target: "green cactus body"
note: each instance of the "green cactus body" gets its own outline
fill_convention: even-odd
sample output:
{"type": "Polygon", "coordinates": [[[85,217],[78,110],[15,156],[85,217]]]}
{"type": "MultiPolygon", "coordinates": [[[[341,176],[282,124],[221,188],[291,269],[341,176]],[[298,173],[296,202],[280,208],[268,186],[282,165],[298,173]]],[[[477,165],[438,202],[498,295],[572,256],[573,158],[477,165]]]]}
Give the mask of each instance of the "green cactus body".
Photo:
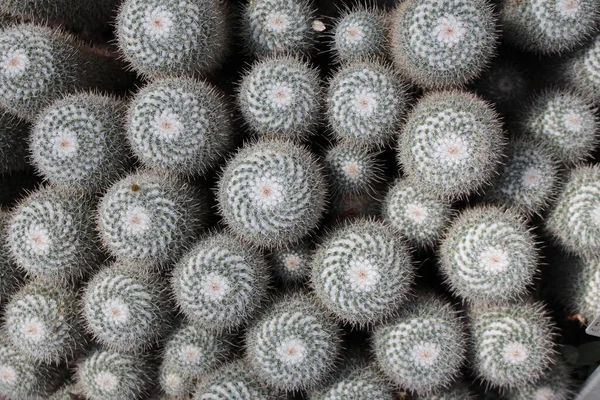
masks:
{"type": "Polygon", "coordinates": [[[123,124],[125,120],[125,108],[123,102],[111,97],[89,93],[83,93],[67,96],[54,102],[39,114],[32,130],[30,141],[30,147],[34,164],[42,175],[52,183],[61,186],[93,191],[103,187],[122,173],[128,165],[128,154],[126,150],[123,124]]]}
{"type": "Polygon", "coordinates": [[[22,285],[24,279],[23,272],[16,264],[11,256],[10,251],[5,244],[7,240],[7,227],[9,216],[7,212],[0,210],[0,306],[1,308],[22,285]]]}
{"type": "Polygon", "coordinates": [[[24,199],[13,211],[8,224],[7,241],[15,261],[29,275],[57,280],[68,280],[81,278],[94,268],[99,259],[98,245],[95,238],[93,215],[93,199],[89,195],[74,191],[49,186],[37,190],[24,199]]]}
{"type": "Polygon", "coordinates": [[[243,324],[255,314],[264,299],[269,281],[266,262],[263,257],[249,246],[226,234],[216,234],[204,238],[191,249],[176,265],[173,272],[172,286],[175,298],[182,311],[193,324],[208,330],[231,330],[243,324]]]}
{"type": "Polygon", "coordinates": [[[322,388],[313,391],[308,394],[308,399],[313,400],[361,400],[365,399],[376,400],[393,400],[394,398],[390,385],[387,382],[375,368],[371,366],[358,366],[349,368],[322,388]]]}
{"type": "Polygon", "coordinates": [[[344,322],[361,325],[379,322],[395,312],[408,298],[408,293],[413,280],[413,269],[408,249],[397,237],[393,231],[381,223],[365,219],[359,219],[349,223],[334,231],[326,238],[314,256],[311,279],[316,295],[322,304],[344,322]]]}
{"type": "Polygon", "coordinates": [[[98,228],[102,239],[106,247],[113,255],[132,261],[154,262],[164,264],[177,258],[194,239],[202,221],[201,207],[202,203],[191,186],[178,179],[159,173],[147,171],[134,173],[125,177],[113,185],[100,201],[98,213],[98,228]]]}
{"type": "Polygon", "coordinates": [[[406,88],[397,75],[388,67],[376,62],[354,62],[343,66],[334,75],[329,84],[327,99],[327,116],[330,128],[338,139],[366,147],[382,147],[389,143],[398,131],[400,122],[407,105],[407,97],[406,88]]]}
{"type": "Polygon", "coordinates": [[[338,327],[332,319],[305,295],[291,295],[277,301],[265,314],[249,327],[246,340],[247,346],[247,359],[252,369],[262,382],[281,390],[289,390],[310,389],[324,381],[333,368],[340,349],[340,339],[338,327]]]}
{"type": "Polygon", "coordinates": [[[341,195],[350,194],[366,193],[370,192],[375,184],[384,180],[382,168],[377,158],[377,154],[362,147],[345,143],[341,143],[330,148],[325,155],[325,171],[328,175],[336,193],[341,195]]]}
{"type": "Polygon", "coordinates": [[[440,199],[420,187],[419,183],[404,179],[398,179],[392,186],[384,199],[382,215],[387,223],[411,244],[419,248],[430,248],[437,244],[448,225],[453,214],[450,203],[440,199]]]}
{"type": "Polygon", "coordinates": [[[488,69],[475,84],[476,92],[483,98],[494,103],[501,114],[506,115],[519,110],[523,99],[527,97],[531,88],[530,80],[526,70],[518,63],[507,59],[499,58],[494,61],[488,69]]]}
{"type": "Polygon", "coordinates": [[[449,302],[431,294],[419,294],[416,300],[407,306],[394,320],[376,328],[374,332],[374,350],[378,366],[390,380],[400,387],[419,394],[425,394],[449,386],[458,376],[466,355],[466,336],[457,312],[449,302]]]}
{"type": "Polygon", "coordinates": [[[484,206],[464,210],[451,225],[440,247],[440,270],[451,291],[468,302],[483,303],[504,302],[519,298],[527,292],[537,270],[538,260],[535,238],[525,225],[523,217],[514,211],[493,207],[484,206]]]}
{"type": "Polygon", "coordinates": [[[600,34],[598,34],[592,42],[586,47],[569,58],[563,66],[565,76],[570,84],[580,91],[594,98],[596,102],[600,101],[600,34]]]}
{"type": "Polygon", "coordinates": [[[320,117],[320,98],[321,92],[318,71],[299,59],[288,56],[275,56],[264,59],[254,64],[242,79],[238,92],[238,101],[244,121],[256,135],[285,139],[304,140],[314,133],[318,125],[320,117]]]}
{"type": "Polygon", "coordinates": [[[224,3],[220,0],[125,0],[121,6],[116,23],[116,33],[120,50],[133,69],[145,76],[152,78],[171,76],[191,76],[204,75],[211,72],[221,65],[228,53],[229,41],[229,27],[224,3]]]}
{"type": "Polygon", "coordinates": [[[161,283],[160,278],[149,272],[140,272],[137,264],[120,262],[104,268],[91,279],[88,283],[83,296],[83,313],[88,329],[101,344],[110,350],[138,352],[149,347],[165,336],[171,326],[171,315],[173,311],[166,289],[161,283]]]}
{"type": "Polygon", "coordinates": [[[331,47],[334,54],[338,61],[343,63],[357,61],[366,61],[377,58],[384,59],[388,47],[385,16],[379,11],[361,7],[355,7],[344,12],[335,22],[334,30],[332,37],[331,47]]]}
{"type": "Polygon", "coordinates": [[[304,148],[289,142],[277,140],[261,140],[242,149],[231,159],[225,168],[219,183],[217,196],[221,215],[233,233],[257,246],[264,247],[280,247],[296,243],[316,227],[324,210],[327,190],[321,171],[314,156],[304,148]]]}
{"type": "Polygon", "coordinates": [[[427,94],[422,98],[410,114],[398,143],[399,160],[407,177],[415,180],[422,189],[436,196],[451,199],[462,198],[480,189],[493,178],[500,163],[505,143],[501,125],[495,112],[488,104],[476,96],[466,92],[451,91],[427,94]]]}
{"type": "Polygon", "coordinates": [[[550,367],[545,370],[541,378],[534,382],[517,390],[510,391],[507,397],[508,400],[529,400],[533,399],[538,400],[568,400],[573,398],[573,394],[572,389],[574,385],[569,375],[569,370],[565,362],[559,359],[550,367]]]}
{"type": "Polygon", "coordinates": [[[550,366],[554,357],[554,325],[541,303],[524,302],[495,306],[475,307],[469,311],[472,355],[471,361],[475,374],[487,384],[493,387],[504,389],[515,389],[524,387],[534,382],[542,376],[546,368],[550,366]]]}
{"type": "Polygon", "coordinates": [[[306,281],[310,275],[312,258],[314,251],[305,244],[300,244],[289,248],[285,248],[273,251],[270,255],[271,263],[273,267],[275,276],[285,284],[290,285],[300,284],[306,281]]]}
{"type": "Polygon", "coordinates": [[[27,137],[29,133],[30,126],[23,120],[7,112],[0,106],[0,175],[5,175],[20,171],[27,169],[26,157],[28,154],[27,137]]]}
{"type": "Polygon", "coordinates": [[[425,88],[443,88],[463,86],[481,74],[495,54],[497,42],[496,21],[490,4],[485,0],[410,0],[400,3],[392,17],[391,37],[392,57],[399,72],[415,84],[425,88]]]}
{"type": "Polygon", "coordinates": [[[583,43],[596,31],[600,17],[600,4],[595,0],[530,0],[526,1],[502,0],[499,11],[504,36],[506,41],[527,51],[545,54],[554,54],[569,51],[583,43]]]}

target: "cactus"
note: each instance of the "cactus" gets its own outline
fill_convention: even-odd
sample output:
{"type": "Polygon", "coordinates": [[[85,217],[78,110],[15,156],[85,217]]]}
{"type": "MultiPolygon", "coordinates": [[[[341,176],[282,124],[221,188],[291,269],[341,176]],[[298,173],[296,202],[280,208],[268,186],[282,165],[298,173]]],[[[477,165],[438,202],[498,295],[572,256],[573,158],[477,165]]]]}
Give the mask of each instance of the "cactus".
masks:
{"type": "Polygon", "coordinates": [[[527,71],[522,67],[520,63],[506,59],[500,58],[494,61],[489,68],[475,84],[478,95],[487,100],[493,103],[501,114],[506,115],[518,110],[523,99],[527,97],[531,89],[531,85],[527,71]]]}
{"type": "Polygon", "coordinates": [[[437,244],[450,221],[453,214],[450,203],[439,199],[421,188],[418,182],[405,179],[397,179],[388,192],[383,202],[382,215],[387,224],[395,230],[411,244],[419,248],[430,248],[437,244]]]}
{"type": "Polygon", "coordinates": [[[0,106],[0,175],[6,175],[27,169],[26,157],[28,152],[27,139],[30,127],[25,121],[5,111],[0,106]]]}
{"type": "Polygon", "coordinates": [[[315,157],[304,148],[286,141],[274,140],[260,140],[240,150],[227,164],[219,182],[217,195],[220,212],[232,232],[255,245],[263,247],[280,247],[295,243],[315,228],[325,208],[326,186],[315,157]]]}
{"type": "Polygon", "coordinates": [[[440,389],[424,395],[411,397],[411,400],[476,400],[477,398],[469,389],[465,384],[457,383],[447,388],[440,389]]]}
{"type": "Polygon", "coordinates": [[[5,244],[7,240],[7,235],[8,213],[0,209],[0,306],[1,308],[22,285],[24,279],[22,271],[14,262],[10,254],[9,250],[5,244]]]}
{"type": "Polygon", "coordinates": [[[589,46],[581,50],[570,57],[565,61],[562,67],[565,77],[570,85],[580,91],[595,99],[596,102],[600,102],[600,34],[598,34],[589,46]]]}
{"type": "Polygon", "coordinates": [[[21,354],[38,363],[58,363],[73,356],[78,351],[82,349],[85,342],[83,327],[80,321],[76,292],[70,285],[58,285],[54,282],[35,280],[23,286],[12,298],[5,308],[4,325],[8,337],[21,354]]]}
{"type": "Polygon", "coordinates": [[[13,257],[21,268],[33,276],[59,280],[68,280],[81,278],[94,268],[99,259],[98,247],[95,237],[93,217],[93,199],[88,195],[80,192],[49,186],[37,190],[24,199],[13,211],[8,224],[7,241],[13,257]]]}
{"type": "Polygon", "coordinates": [[[391,39],[391,52],[395,65],[400,73],[415,84],[425,88],[436,89],[463,86],[481,74],[495,54],[497,42],[496,19],[487,0],[410,0],[400,3],[392,16],[391,39]]]}
{"type": "Polygon", "coordinates": [[[291,285],[300,284],[306,281],[310,274],[313,255],[313,250],[303,243],[289,248],[280,249],[271,252],[270,257],[271,262],[274,271],[274,275],[286,285],[291,285]]]}
{"type": "Polygon", "coordinates": [[[569,251],[582,256],[593,256],[600,255],[600,165],[582,165],[571,171],[557,199],[553,208],[548,215],[545,222],[546,228],[557,241],[569,251]]]}
{"type": "Polygon", "coordinates": [[[172,285],[175,298],[182,311],[193,324],[208,330],[230,330],[243,324],[256,313],[265,296],[269,279],[266,262],[263,257],[251,247],[226,234],[216,234],[204,238],[191,249],[176,265],[173,272],[172,285]]]}
{"type": "Polygon", "coordinates": [[[144,398],[149,392],[153,376],[150,363],[148,357],[98,348],[92,351],[77,367],[77,384],[85,396],[91,400],[132,400],[144,398]]]}
{"type": "Polygon", "coordinates": [[[330,148],[327,152],[324,159],[325,167],[325,171],[329,176],[335,192],[342,195],[349,194],[353,194],[366,193],[370,192],[375,184],[384,180],[382,167],[377,159],[377,154],[359,146],[345,143],[341,143],[330,148]]]}
{"type": "Polygon", "coordinates": [[[358,219],[338,228],[326,237],[314,256],[311,280],[317,297],[324,306],[344,322],[361,325],[379,322],[395,312],[407,300],[409,290],[413,280],[413,269],[409,252],[405,245],[399,240],[393,231],[381,223],[366,219],[358,219]]]}
{"type": "Polygon", "coordinates": [[[439,197],[454,199],[461,198],[480,189],[492,179],[501,160],[504,144],[502,128],[495,111],[485,102],[476,96],[466,92],[451,91],[427,94],[422,98],[410,114],[398,143],[399,161],[403,168],[406,176],[419,183],[420,187],[439,197]]]}
{"type": "Polygon", "coordinates": [[[120,7],[116,22],[116,33],[119,47],[124,57],[133,69],[145,76],[152,78],[171,76],[193,76],[204,75],[213,71],[221,65],[228,54],[229,40],[229,26],[224,3],[220,0],[125,0],[120,7]]]}
{"type": "Polygon", "coordinates": [[[332,369],[340,350],[340,335],[336,323],[306,295],[294,294],[279,300],[248,328],[246,340],[247,352],[247,359],[254,373],[258,375],[261,381],[276,389],[288,391],[313,388],[324,380],[332,369]]]}
{"type": "Polygon", "coordinates": [[[466,354],[466,335],[457,312],[450,303],[436,295],[428,293],[420,293],[415,301],[411,301],[394,320],[375,328],[373,346],[377,363],[386,376],[397,385],[418,394],[425,394],[449,386],[458,376],[466,354]]]}
{"type": "Polygon", "coordinates": [[[569,370],[565,362],[558,358],[553,365],[545,370],[541,378],[534,382],[526,386],[509,392],[507,398],[509,400],[528,400],[532,399],[565,400],[572,399],[574,394],[572,391],[573,383],[569,375],[569,370]]]}
{"type": "Polygon", "coordinates": [[[491,206],[480,206],[463,211],[450,227],[440,247],[440,270],[451,291],[468,302],[481,303],[504,302],[519,298],[527,292],[537,270],[538,260],[535,237],[527,228],[523,217],[514,211],[491,206]]]}
{"type": "Polygon", "coordinates": [[[261,57],[282,53],[298,55],[311,53],[316,43],[316,32],[313,28],[313,20],[315,12],[308,0],[256,0],[247,3],[243,11],[241,32],[244,38],[244,44],[251,54],[261,57]]]}
{"type": "Polygon", "coordinates": [[[388,45],[386,28],[387,28],[384,14],[377,10],[359,6],[344,11],[342,15],[335,21],[334,31],[332,35],[331,49],[338,62],[344,63],[358,61],[366,61],[374,59],[385,59],[388,45]]]}
{"type": "Polygon", "coordinates": [[[106,248],[114,255],[133,261],[166,263],[177,258],[195,237],[202,221],[201,207],[202,203],[192,187],[178,179],[154,172],[147,171],[130,174],[114,184],[100,201],[98,214],[98,229],[106,248]]]}
{"type": "Polygon", "coordinates": [[[468,313],[470,324],[472,347],[471,362],[475,375],[484,381],[487,385],[503,389],[515,389],[524,387],[539,379],[552,362],[555,354],[554,345],[554,326],[542,303],[523,302],[497,306],[481,306],[473,307],[468,313]]]}
{"type": "Polygon", "coordinates": [[[81,93],[74,95],[69,95],[56,101],[40,112],[33,127],[30,140],[30,146],[33,163],[41,174],[51,182],[57,185],[93,191],[103,187],[109,182],[118,177],[128,164],[128,155],[126,151],[124,134],[125,108],[123,102],[112,97],[90,93],[81,93]]]}
{"type": "Polygon", "coordinates": [[[71,382],[67,382],[67,383],[63,385],[56,391],[52,395],[47,398],[47,400],[69,400],[80,399],[83,395],[80,388],[78,388],[76,384],[71,382]]]}
{"type": "Polygon", "coordinates": [[[595,0],[534,0],[524,1],[502,0],[499,11],[504,37],[507,42],[527,51],[544,54],[554,54],[569,51],[586,42],[589,37],[596,32],[600,17],[600,4],[595,0]]]}
{"type": "Polygon", "coordinates": [[[557,158],[566,165],[571,166],[585,159],[591,154],[598,142],[598,135],[600,128],[600,121],[595,114],[594,104],[584,96],[564,89],[556,89],[547,91],[536,97],[526,109],[520,124],[520,129],[527,135],[547,144],[557,158]]]}
{"type": "Polygon", "coordinates": [[[405,86],[391,69],[384,65],[376,62],[353,62],[342,67],[334,75],[329,84],[327,99],[327,116],[330,128],[338,139],[367,147],[382,147],[389,143],[398,130],[400,122],[407,105],[407,95],[405,86]]]}
{"type": "Polygon", "coordinates": [[[244,121],[256,135],[286,139],[303,140],[315,132],[319,122],[321,90],[319,84],[319,76],[318,71],[299,59],[288,56],[276,56],[264,59],[254,64],[242,79],[238,92],[238,101],[244,121]]]}
{"type": "Polygon", "coordinates": [[[527,216],[540,213],[550,202],[554,195],[559,182],[559,165],[552,152],[547,148],[536,141],[525,138],[519,138],[512,141],[507,149],[507,158],[499,170],[499,175],[485,192],[485,199],[493,203],[510,207],[527,216]]]}
{"type": "Polygon", "coordinates": [[[394,397],[389,384],[373,366],[359,366],[349,367],[337,377],[323,387],[313,391],[308,394],[308,399],[313,400],[361,400],[365,399],[378,400],[393,400],[394,397]]]}

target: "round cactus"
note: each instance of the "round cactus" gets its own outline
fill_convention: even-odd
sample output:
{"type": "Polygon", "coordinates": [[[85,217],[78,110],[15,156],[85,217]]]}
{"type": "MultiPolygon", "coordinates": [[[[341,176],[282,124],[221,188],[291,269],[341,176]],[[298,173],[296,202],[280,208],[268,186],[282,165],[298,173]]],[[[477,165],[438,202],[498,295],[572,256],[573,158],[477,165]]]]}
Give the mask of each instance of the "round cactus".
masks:
{"type": "Polygon", "coordinates": [[[121,262],[106,267],[94,276],[88,283],[83,296],[83,313],[88,329],[100,343],[110,349],[121,351],[137,352],[148,348],[164,336],[169,330],[173,310],[169,301],[166,289],[162,284],[159,277],[149,272],[141,272],[138,264],[121,262]]]}
{"type": "Polygon", "coordinates": [[[0,106],[0,175],[6,175],[17,171],[21,171],[27,169],[26,157],[28,153],[27,137],[29,133],[30,126],[26,122],[15,116],[5,111],[0,106]]]}
{"type": "Polygon", "coordinates": [[[98,247],[95,237],[93,215],[93,199],[86,194],[49,186],[35,191],[22,201],[13,212],[8,225],[7,241],[13,256],[19,266],[32,276],[61,280],[80,278],[94,268],[99,259],[98,247]]]}
{"type": "Polygon", "coordinates": [[[500,17],[503,30],[503,35],[506,41],[527,51],[546,54],[563,52],[571,50],[584,42],[595,32],[600,21],[600,4],[595,0],[534,0],[524,1],[502,0],[500,6],[500,17]]]}
{"type": "Polygon", "coordinates": [[[279,300],[257,321],[247,331],[247,359],[252,369],[264,383],[281,390],[291,390],[310,389],[322,382],[333,368],[340,349],[340,337],[337,325],[327,314],[314,304],[310,297],[303,295],[292,295],[279,300]]]}
{"type": "Polygon", "coordinates": [[[36,362],[56,363],[73,356],[75,352],[83,348],[84,342],[83,326],[80,322],[76,293],[73,287],[66,285],[58,285],[54,282],[35,280],[22,287],[11,299],[5,308],[4,325],[7,335],[19,352],[36,362]]]}
{"type": "Polygon", "coordinates": [[[346,65],[336,72],[329,84],[327,100],[327,116],[331,130],[338,139],[367,147],[382,147],[388,143],[398,131],[402,116],[406,108],[407,98],[406,88],[395,73],[388,67],[375,62],[354,62],[346,65]]]}
{"type": "Polygon", "coordinates": [[[244,121],[258,136],[277,137],[285,139],[303,140],[314,133],[318,125],[320,114],[320,98],[321,92],[318,71],[299,59],[287,56],[268,57],[254,64],[242,79],[238,94],[238,101],[244,121]]]}
{"type": "Polygon", "coordinates": [[[474,303],[503,302],[521,297],[527,292],[537,270],[538,256],[534,236],[527,228],[521,215],[511,210],[505,210],[495,207],[477,207],[463,211],[450,227],[441,245],[440,252],[440,270],[450,290],[463,299],[474,303]]]}
{"type": "Polygon", "coordinates": [[[371,366],[360,366],[350,367],[339,376],[323,387],[308,394],[308,399],[313,400],[361,400],[365,399],[378,400],[393,400],[394,398],[390,386],[377,370],[371,366]]]}
{"type": "Polygon", "coordinates": [[[383,14],[377,10],[361,7],[355,7],[355,8],[347,10],[335,21],[334,31],[332,37],[331,47],[335,57],[340,62],[366,61],[378,58],[384,59],[387,48],[386,20],[383,14]]]}
{"type": "Polygon", "coordinates": [[[576,167],[571,171],[562,190],[557,199],[554,207],[546,219],[546,228],[557,241],[571,252],[584,256],[593,256],[600,255],[600,165],[584,166],[576,167]]]}
{"type": "Polygon", "coordinates": [[[541,303],[534,303],[526,302],[493,306],[480,306],[472,308],[469,312],[472,354],[471,361],[475,374],[488,385],[504,389],[510,389],[524,387],[540,378],[553,361],[554,353],[554,325],[541,303]]]}
{"type": "Polygon", "coordinates": [[[415,84],[427,88],[444,88],[464,85],[480,75],[494,56],[497,42],[496,21],[490,5],[487,0],[411,0],[400,3],[392,17],[391,37],[392,57],[399,72],[415,84]]]}
{"type": "Polygon", "coordinates": [[[570,166],[587,158],[592,152],[598,142],[598,135],[600,128],[600,121],[596,116],[593,104],[586,97],[568,90],[559,89],[548,91],[540,95],[527,107],[521,122],[521,130],[527,135],[547,144],[555,156],[562,162],[570,166]]]}
{"type": "Polygon", "coordinates": [[[77,383],[84,395],[91,400],[132,400],[144,398],[152,384],[152,377],[151,365],[146,357],[138,356],[123,352],[119,352],[103,349],[96,349],[77,366],[77,383]]]}
{"type": "Polygon", "coordinates": [[[449,387],[436,390],[427,394],[421,395],[416,395],[412,397],[411,396],[411,400],[475,400],[479,398],[473,394],[465,384],[457,383],[449,387]]]}
{"type": "Polygon", "coordinates": [[[398,386],[419,394],[425,394],[450,385],[458,376],[466,354],[466,336],[457,312],[450,303],[434,295],[422,293],[404,309],[395,320],[376,328],[374,332],[374,351],[379,368],[398,386]]]}
{"type": "Polygon", "coordinates": [[[476,83],[477,93],[483,98],[495,104],[496,108],[503,114],[506,115],[519,109],[520,104],[523,99],[527,97],[531,88],[529,77],[524,68],[518,63],[503,58],[499,58],[493,62],[489,68],[476,83]]]}
{"type": "Polygon", "coordinates": [[[173,272],[172,285],[175,298],[183,312],[193,324],[208,330],[229,330],[244,324],[258,309],[265,296],[269,280],[266,263],[263,256],[249,246],[226,234],[216,234],[204,238],[187,253],[182,258],[176,265],[173,272]]]}
{"type": "Polygon", "coordinates": [[[329,176],[335,192],[342,195],[347,194],[367,193],[371,191],[373,185],[383,180],[383,172],[380,164],[377,159],[377,154],[359,146],[345,143],[342,143],[330,148],[325,155],[325,171],[329,176]]]}
{"type": "Polygon", "coordinates": [[[573,386],[566,363],[561,360],[557,360],[553,365],[545,370],[541,378],[534,382],[515,390],[508,392],[507,400],[528,400],[532,399],[541,400],[568,400],[573,398],[573,393],[571,389],[573,386]]]}
{"type": "Polygon", "coordinates": [[[242,15],[242,33],[245,40],[245,47],[254,55],[263,57],[279,53],[285,53],[297,55],[311,53],[316,43],[316,32],[313,28],[313,20],[315,12],[308,0],[255,0],[247,3],[242,15]]]}
{"type": "Polygon", "coordinates": [[[409,116],[398,144],[399,152],[399,160],[407,177],[414,178],[421,188],[436,196],[452,199],[460,198],[478,190],[492,179],[501,160],[504,143],[502,128],[495,111],[485,102],[476,96],[466,92],[445,92],[431,93],[422,98],[409,116]]]}
{"type": "Polygon", "coordinates": [[[5,245],[7,238],[7,234],[8,214],[0,209],[0,306],[1,308],[22,285],[23,281],[23,277],[22,270],[14,263],[9,250],[5,245]]]}
{"type": "Polygon", "coordinates": [[[116,178],[128,166],[128,155],[126,150],[124,133],[125,109],[123,102],[111,97],[89,93],[82,93],[67,96],[54,102],[39,114],[32,130],[30,141],[30,147],[33,163],[41,174],[52,183],[62,186],[91,190],[97,190],[116,178]]]}
{"type": "Polygon", "coordinates": [[[404,179],[398,179],[389,190],[383,202],[382,216],[387,223],[411,244],[419,248],[428,248],[434,246],[439,240],[450,221],[453,213],[449,202],[439,199],[420,187],[419,183],[404,179]]]}
{"type": "Polygon", "coordinates": [[[588,46],[567,59],[563,66],[565,76],[570,84],[578,90],[594,98],[596,102],[600,102],[600,34],[598,34],[593,42],[588,46]]]}
{"type": "Polygon", "coordinates": [[[301,244],[288,248],[279,249],[271,252],[270,257],[275,276],[281,280],[285,284],[289,285],[300,284],[307,280],[310,274],[313,251],[305,244],[301,244]]]}
{"type": "Polygon", "coordinates": [[[166,263],[178,257],[194,238],[201,222],[200,202],[194,190],[188,185],[177,179],[153,172],[139,172],[127,176],[114,184],[100,201],[99,208],[98,227],[102,240],[109,251],[114,255],[130,260],[166,263]]]}
{"type": "Polygon", "coordinates": [[[221,215],[232,231],[241,238],[261,247],[279,247],[295,243],[315,228],[325,208],[326,186],[315,157],[304,148],[285,141],[273,140],[261,140],[242,149],[228,163],[220,180],[217,193],[221,215]]]}
{"type": "Polygon", "coordinates": [[[221,65],[228,53],[229,37],[229,28],[224,3],[220,0],[125,0],[122,4],[116,20],[116,33],[120,50],[133,69],[145,76],[153,78],[168,76],[188,76],[203,75],[211,72],[221,65]]]}
{"type": "Polygon", "coordinates": [[[406,301],[413,279],[413,269],[409,252],[405,245],[399,240],[393,231],[381,223],[365,219],[358,219],[339,228],[326,237],[314,256],[311,279],[316,295],[322,304],[344,322],[361,325],[379,322],[396,311],[406,301]]]}

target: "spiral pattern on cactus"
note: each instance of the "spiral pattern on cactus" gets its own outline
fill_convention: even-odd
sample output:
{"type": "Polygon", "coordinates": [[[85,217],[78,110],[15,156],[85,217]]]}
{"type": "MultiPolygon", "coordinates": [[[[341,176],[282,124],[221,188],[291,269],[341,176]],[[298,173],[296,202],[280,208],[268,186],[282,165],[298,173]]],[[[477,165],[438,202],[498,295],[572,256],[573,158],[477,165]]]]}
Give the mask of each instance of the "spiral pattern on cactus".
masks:
{"type": "Polygon", "coordinates": [[[386,26],[384,17],[380,12],[364,8],[357,8],[346,11],[336,22],[332,39],[332,50],[340,62],[365,61],[376,58],[383,58],[387,49],[386,26]]]}
{"type": "Polygon", "coordinates": [[[298,284],[304,282],[309,277],[311,269],[311,263],[313,255],[313,251],[305,244],[301,244],[290,248],[286,248],[274,251],[270,254],[275,276],[279,278],[284,284],[298,284]]]}
{"type": "Polygon", "coordinates": [[[365,366],[359,365],[354,367],[350,367],[326,386],[317,390],[310,392],[308,398],[311,400],[360,400],[364,399],[379,400],[392,400],[394,397],[388,383],[373,366],[365,366]]]}
{"type": "Polygon", "coordinates": [[[332,147],[327,152],[324,159],[325,169],[335,189],[337,195],[364,193],[369,192],[376,183],[383,181],[382,170],[376,153],[369,151],[365,148],[353,145],[343,143],[332,147]]]}
{"type": "Polygon", "coordinates": [[[587,48],[583,49],[567,60],[564,66],[565,76],[571,85],[577,88],[578,91],[585,93],[593,97],[596,101],[600,100],[600,33],[595,39],[587,48]]]}

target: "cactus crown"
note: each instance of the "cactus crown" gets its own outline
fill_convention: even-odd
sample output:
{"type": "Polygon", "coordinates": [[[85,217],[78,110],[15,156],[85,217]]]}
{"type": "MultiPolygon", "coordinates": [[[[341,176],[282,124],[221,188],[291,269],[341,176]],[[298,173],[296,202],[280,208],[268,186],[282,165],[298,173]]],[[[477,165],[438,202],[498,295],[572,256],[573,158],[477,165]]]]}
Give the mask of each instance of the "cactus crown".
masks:
{"type": "Polygon", "coordinates": [[[325,167],[325,171],[328,175],[334,187],[336,194],[342,195],[349,194],[368,193],[376,183],[383,181],[383,171],[377,158],[377,154],[362,147],[346,143],[341,143],[330,148],[327,152],[324,159],[325,167]]]}
{"type": "Polygon", "coordinates": [[[313,255],[313,250],[308,247],[308,245],[302,243],[295,246],[276,250],[270,253],[270,259],[274,269],[275,276],[280,279],[283,283],[292,285],[302,283],[309,277],[311,269],[311,263],[313,255]]]}
{"type": "Polygon", "coordinates": [[[343,63],[357,61],[365,61],[376,58],[385,58],[385,53],[387,49],[387,38],[385,17],[381,12],[362,7],[356,7],[347,10],[336,20],[332,40],[331,47],[334,54],[338,61],[343,63]]]}

